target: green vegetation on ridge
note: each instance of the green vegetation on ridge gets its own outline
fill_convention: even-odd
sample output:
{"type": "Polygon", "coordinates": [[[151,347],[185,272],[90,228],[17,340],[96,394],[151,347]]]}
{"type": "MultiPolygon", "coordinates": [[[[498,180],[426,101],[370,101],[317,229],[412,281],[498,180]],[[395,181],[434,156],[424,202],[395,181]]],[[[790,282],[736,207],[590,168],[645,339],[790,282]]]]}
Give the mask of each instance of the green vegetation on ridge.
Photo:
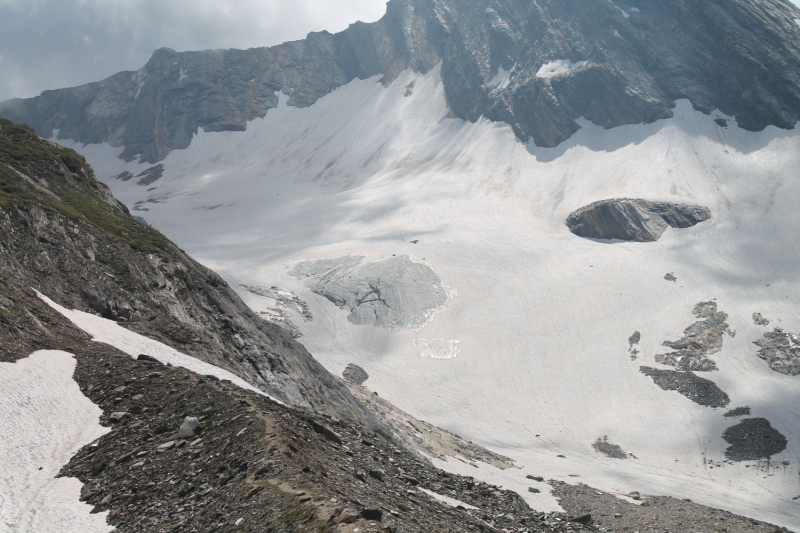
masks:
{"type": "Polygon", "coordinates": [[[51,215],[60,214],[72,219],[84,220],[141,252],[156,252],[170,245],[169,241],[157,231],[131,217],[123,205],[113,199],[107,187],[95,179],[92,169],[83,157],[76,152],[41,138],[28,126],[15,124],[8,120],[0,118],[0,208],[12,212],[15,208],[27,210],[37,207],[51,215]]]}

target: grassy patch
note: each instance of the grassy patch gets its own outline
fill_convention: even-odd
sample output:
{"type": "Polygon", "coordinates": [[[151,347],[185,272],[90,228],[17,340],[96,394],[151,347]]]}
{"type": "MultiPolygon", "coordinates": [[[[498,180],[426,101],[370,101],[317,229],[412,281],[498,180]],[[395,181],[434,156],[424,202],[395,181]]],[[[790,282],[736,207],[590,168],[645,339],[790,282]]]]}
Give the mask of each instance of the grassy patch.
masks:
{"type": "Polygon", "coordinates": [[[26,125],[16,125],[5,119],[0,119],[0,207],[9,211],[14,207],[27,210],[35,206],[50,214],[58,213],[75,220],[84,220],[138,251],[149,253],[162,251],[171,246],[170,242],[156,230],[137,221],[117,205],[106,200],[110,195],[106,187],[95,179],[91,168],[80,154],[40,138],[26,125]],[[55,197],[40,189],[18,174],[15,170],[26,175],[53,193],[55,197]]]}

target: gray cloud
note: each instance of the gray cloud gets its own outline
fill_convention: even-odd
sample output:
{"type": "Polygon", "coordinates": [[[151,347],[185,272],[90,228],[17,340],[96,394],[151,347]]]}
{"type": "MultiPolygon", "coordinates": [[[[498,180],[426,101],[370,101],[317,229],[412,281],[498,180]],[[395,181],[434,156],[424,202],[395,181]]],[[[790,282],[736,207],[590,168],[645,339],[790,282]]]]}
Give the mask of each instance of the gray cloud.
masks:
{"type": "Polygon", "coordinates": [[[245,48],[274,45],[290,40],[303,39],[309,31],[341,31],[357,19],[369,22],[379,19],[385,11],[385,0],[0,0],[0,101],[8,98],[34,96],[45,90],[77,85],[102,79],[121,70],[135,70],[143,66],[155,49],[164,46],[180,51],[222,48],[245,48]]]}

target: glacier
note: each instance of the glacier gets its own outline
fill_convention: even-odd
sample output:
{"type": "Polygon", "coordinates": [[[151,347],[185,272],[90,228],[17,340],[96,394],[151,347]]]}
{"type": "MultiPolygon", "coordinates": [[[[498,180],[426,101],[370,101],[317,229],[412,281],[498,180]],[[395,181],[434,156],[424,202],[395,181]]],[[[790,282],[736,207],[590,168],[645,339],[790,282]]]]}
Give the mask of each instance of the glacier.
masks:
{"type": "Polygon", "coordinates": [[[306,108],[291,107],[281,93],[278,106],[240,132],[198,132],[187,149],[171,151],[163,161],[163,176],[147,186],[115,178],[128,172],[138,176],[153,166],[119,159],[121,148],[58,141],[86,156],[98,175],[129,208],[207,266],[218,271],[256,312],[267,311],[265,301],[242,286],[277,286],[307,302],[313,321],[295,320],[308,350],[334,374],[353,362],[370,373],[369,387],[405,411],[516,460],[519,470],[435,460],[437,466],[517,490],[533,507],[543,510],[558,508],[552,495],[527,493],[525,472],[573,483],[579,481],[623,496],[631,491],[679,497],[789,527],[800,527],[800,506],[791,498],[800,495],[800,378],[773,372],[752,343],[769,330],[750,319],[758,311],[787,332],[800,332],[800,231],[800,211],[795,207],[800,187],[800,132],[770,126],[758,133],[739,129],[733,116],[695,111],[687,100],[678,100],[671,119],[606,129],[580,118],[578,132],[554,149],[519,142],[509,126],[482,118],[473,123],[451,117],[437,66],[425,75],[408,70],[386,86],[377,77],[349,82],[306,108]],[[402,254],[434,271],[450,298],[422,329],[391,329],[353,323],[346,312],[290,274],[300,262],[364,256],[371,264],[402,254]],[[729,332],[713,358],[718,370],[701,374],[731,397],[730,407],[749,406],[753,417],[764,418],[789,441],[787,448],[767,461],[733,462],[726,459],[723,432],[739,421],[658,386],[638,369],[643,365],[659,368],[654,356],[665,352],[661,342],[682,336],[697,303],[714,300],[728,315],[729,332]],[[573,235],[564,222],[572,211],[610,197],[694,204],[709,208],[712,219],[688,229],[668,228],[657,242],[598,242],[573,235]],[[457,357],[420,357],[420,348],[433,339],[458,339],[457,357]],[[604,436],[637,458],[619,460],[598,453],[591,445],[604,436]],[[632,358],[628,338],[636,331],[642,335],[632,358]]]}

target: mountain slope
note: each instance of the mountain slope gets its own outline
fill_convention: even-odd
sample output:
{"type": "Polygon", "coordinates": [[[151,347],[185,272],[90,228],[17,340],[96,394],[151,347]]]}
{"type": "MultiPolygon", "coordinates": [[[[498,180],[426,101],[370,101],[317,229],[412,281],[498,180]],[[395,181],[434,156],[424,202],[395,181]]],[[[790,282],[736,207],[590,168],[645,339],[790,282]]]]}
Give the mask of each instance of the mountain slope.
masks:
{"type": "Polygon", "coordinates": [[[340,34],[312,33],[306,39],[269,48],[176,53],[162,48],[137,72],[122,72],[105,80],[75,88],[48,91],[35,98],[2,102],[0,112],[11,121],[28,123],[45,138],[58,129],[57,138],[125,147],[122,157],[156,163],[172,150],[186,148],[200,128],[207,132],[244,130],[248,121],[262,116],[277,105],[279,92],[290,96],[289,105],[303,108],[350,81],[378,75],[388,84],[407,68],[424,74],[439,63],[449,108],[456,117],[475,122],[481,116],[508,123],[523,142],[532,137],[538,146],[556,146],[577,131],[575,119],[582,117],[607,128],[668,118],[676,100],[688,99],[696,109],[708,113],[715,109],[736,117],[740,126],[756,132],[770,125],[791,129],[800,117],[800,10],[784,0],[674,0],[622,0],[618,2],[587,0],[499,0],[476,2],[465,0],[391,0],[384,18],[373,24],[356,23],[340,34]]]}
{"type": "Polygon", "coordinates": [[[800,134],[797,129],[798,11],[783,1],[687,1],[393,2],[382,22],[271,49],[177,54],[160,50],[135,84],[132,72],[115,78],[124,92],[107,92],[110,83],[44,94],[40,99],[4,104],[9,113],[21,108],[40,129],[81,152],[126,206],[218,272],[254,311],[294,333],[332,373],[357,364],[369,377],[366,386],[410,414],[511,458],[521,469],[497,469],[489,463],[435,459],[439,467],[513,489],[537,509],[558,509],[553,494],[529,492],[526,474],[589,485],[622,496],[635,492],[681,497],[793,528],[800,526],[798,375],[800,219],[795,200],[800,192],[800,134]],[[355,56],[342,53],[345,39],[352,39],[355,56]],[[199,67],[179,70],[190,57],[199,67]],[[248,107],[236,102],[246,92],[248,107]]]}
{"type": "MultiPolygon", "coordinates": [[[[151,165],[119,160],[120,147],[75,144],[124,203],[223,275],[254,311],[269,317],[287,298],[306,304],[311,320],[298,311],[286,311],[312,353],[334,373],[355,362],[369,373],[368,387],[405,411],[511,458],[525,469],[568,482],[574,474],[598,489],[625,493],[637,491],[685,498],[791,527],[796,524],[798,436],[796,406],[797,378],[772,371],[753,343],[777,326],[789,333],[797,333],[797,231],[800,224],[791,200],[797,192],[798,133],[772,127],[757,133],[739,128],[735,120],[715,110],[710,117],[679,101],[672,119],[606,130],[583,120],[572,139],[552,150],[519,143],[511,128],[483,119],[474,124],[449,117],[444,86],[437,67],[424,76],[406,71],[387,87],[376,78],[352,82],[302,110],[282,103],[243,132],[200,133],[186,150],[173,151],[163,162],[163,177],[146,186],[124,176],[146,173],[151,165]],[[608,198],[642,199],[641,205],[689,204],[707,209],[711,217],[688,228],[670,227],[654,242],[593,241],[572,234],[566,224],[569,214],[608,198]],[[418,313],[418,290],[437,280],[449,298],[420,326],[397,330],[352,320],[354,303],[400,305],[397,315],[418,313]],[[748,419],[764,420],[789,442],[780,453],[768,446],[741,463],[727,457],[726,430],[748,419]],[[682,357],[694,331],[709,339],[689,357],[714,361],[715,370],[694,371],[694,379],[680,368],[658,362],[682,357]],[[434,279],[375,273],[381,266],[406,262],[432,270],[434,279]],[[696,391],[707,391],[728,406],[714,408],[696,391]],[[594,446],[604,449],[635,455],[626,459],[610,457],[594,446]],[[772,321],[768,327],[752,321],[755,312],[772,321]],[[723,416],[739,407],[750,407],[745,415],[723,416]]],[[[528,493],[523,472],[450,461],[436,465],[518,490],[534,508],[553,509],[552,495],[528,493]]]]}
{"type": "Polygon", "coordinates": [[[33,334],[24,327],[30,306],[18,300],[34,288],[64,306],[101,315],[195,357],[227,369],[288,404],[378,427],[379,423],[309,353],[282,330],[257,318],[219,276],[198,264],[155,230],[129,216],[127,209],[112,197],[108,188],[95,180],[92,170],[80,155],[37,137],[30,129],[0,118],[0,264],[0,276],[4,278],[0,318],[3,323],[1,361],[13,361],[39,349],[51,349],[52,339],[33,334]]]}

